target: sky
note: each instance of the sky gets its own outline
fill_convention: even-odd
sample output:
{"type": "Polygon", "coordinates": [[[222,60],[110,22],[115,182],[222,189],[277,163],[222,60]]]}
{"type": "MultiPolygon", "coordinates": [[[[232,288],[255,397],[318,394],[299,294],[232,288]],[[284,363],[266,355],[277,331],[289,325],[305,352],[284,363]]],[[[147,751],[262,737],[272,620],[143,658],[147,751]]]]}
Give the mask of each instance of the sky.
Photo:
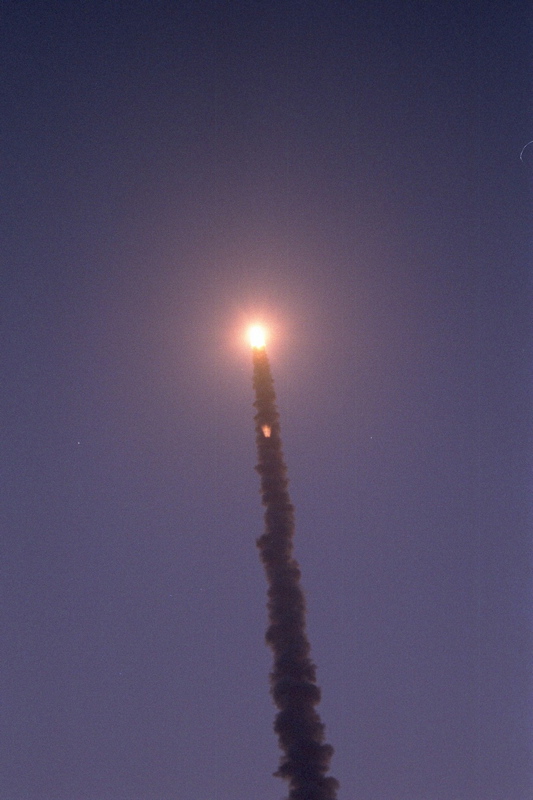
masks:
{"type": "Polygon", "coordinates": [[[266,323],[296,523],[296,549],[308,606],[308,633],[322,691],[320,713],[333,748],[332,773],[340,782],[339,800],[530,800],[533,795],[532,718],[532,223],[533,147],[519,153],[532,136],[532,6],[526,2],[275,0],[268,2],[4,0],[0,22],[1,400],[2,427],[1,528],[0,800],[267,800],[284,797],[285,784],[273,775],[279,759],[268,680],[272,656],[265,644],[266,582],[255,541],[263,530],[253,427],[252,364],[244,329],[255,321],[266,323]]]}

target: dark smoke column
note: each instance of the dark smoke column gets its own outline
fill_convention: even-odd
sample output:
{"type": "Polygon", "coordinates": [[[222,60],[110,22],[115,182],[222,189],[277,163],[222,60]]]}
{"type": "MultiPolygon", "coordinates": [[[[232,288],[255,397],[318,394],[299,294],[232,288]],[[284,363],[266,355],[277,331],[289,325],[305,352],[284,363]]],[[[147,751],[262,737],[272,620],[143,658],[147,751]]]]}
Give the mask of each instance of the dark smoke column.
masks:
{"type": "Polygon", "coordinates": [[[324,742],[324,726],[315,708],[320,700],[320,691],[316,683],[316,669],[310,658],[310,646],[305,629],[305,599],[301,588],[299,567],[293,556],[294,510],[289,497],[287,473],[282,450],[279,418],[270,368],[264,344],[257,344],[253,349],[255,403],[255,423],[258,458],[257,470],[261,477],[262,500],[265,507],[265,531],[257,542],[268,580],[268,601],[269,623],[265,638],[273,652],[274,662],[271,674],[271,692],[278,711],[274,725],[283,754],[276,775],[287,780],[290,787],[289,800],[335,800],[338,784],[335,778],[326,776],[333,751],[332,747],[324,742]]]}

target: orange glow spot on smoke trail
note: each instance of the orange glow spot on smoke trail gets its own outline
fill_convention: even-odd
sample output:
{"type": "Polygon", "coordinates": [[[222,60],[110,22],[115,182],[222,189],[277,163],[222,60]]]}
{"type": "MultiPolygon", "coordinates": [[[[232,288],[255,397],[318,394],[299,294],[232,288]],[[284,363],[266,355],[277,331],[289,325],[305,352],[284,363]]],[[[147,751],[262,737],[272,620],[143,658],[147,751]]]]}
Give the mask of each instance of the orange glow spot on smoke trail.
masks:
{"type": "Polygon", "coordinates": [[[269,438],[271,435],[271,427],[268,425],[263,425],[261,427],[263,434],[266,438],[269,438]]]}
{"type": "Polygon", "coordinates": [[[260,349],[265,347],[266,340],[266,336],[265,329],[261,326],[255,325],[249,328],[249,338],[250,344],[253,349],[260,349]]]}

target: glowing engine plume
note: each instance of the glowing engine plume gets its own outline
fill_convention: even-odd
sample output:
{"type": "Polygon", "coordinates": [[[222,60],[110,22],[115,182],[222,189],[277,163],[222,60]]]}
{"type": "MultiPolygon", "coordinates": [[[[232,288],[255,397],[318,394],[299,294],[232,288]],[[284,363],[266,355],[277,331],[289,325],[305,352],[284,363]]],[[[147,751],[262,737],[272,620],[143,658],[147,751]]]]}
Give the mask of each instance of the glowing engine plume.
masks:
{"type": "Polygon", "coordinates": [[[265,347],[266,341],[266,335],[265,330],[262,326],[258,325],[253,325],[249,330],[249,338],[250,344],[253,349],[260,349],[265,347]]]}

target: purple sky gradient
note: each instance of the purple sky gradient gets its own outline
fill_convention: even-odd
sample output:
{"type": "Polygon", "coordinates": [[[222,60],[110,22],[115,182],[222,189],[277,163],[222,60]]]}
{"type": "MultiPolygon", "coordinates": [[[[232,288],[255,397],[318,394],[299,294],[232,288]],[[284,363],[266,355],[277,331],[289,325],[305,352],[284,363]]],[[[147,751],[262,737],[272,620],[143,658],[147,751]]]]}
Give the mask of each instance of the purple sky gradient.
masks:
{"type": "Polygon", "coordinates": [[[272,657],[264,643],[266,584],[255,541],[263,530],[253,426],[252,359],[244,338],[245,325],[259,317],[271,327],[269,346],[297,526],[296,547],[308,603],[308,631],[323,697],[320,707],[342,800],[530,800],[533,795],[531,469],[532,307],[531,288],[533,149],[519,153],[532,136],[532,8],[527,2],[182,2],[133,0],[127,3],[9,0],[3,4],[1,27],[2,389],[1,607],[2,620],[0,800],[270,800],[283,797],[268,680],[272,657]]]}

